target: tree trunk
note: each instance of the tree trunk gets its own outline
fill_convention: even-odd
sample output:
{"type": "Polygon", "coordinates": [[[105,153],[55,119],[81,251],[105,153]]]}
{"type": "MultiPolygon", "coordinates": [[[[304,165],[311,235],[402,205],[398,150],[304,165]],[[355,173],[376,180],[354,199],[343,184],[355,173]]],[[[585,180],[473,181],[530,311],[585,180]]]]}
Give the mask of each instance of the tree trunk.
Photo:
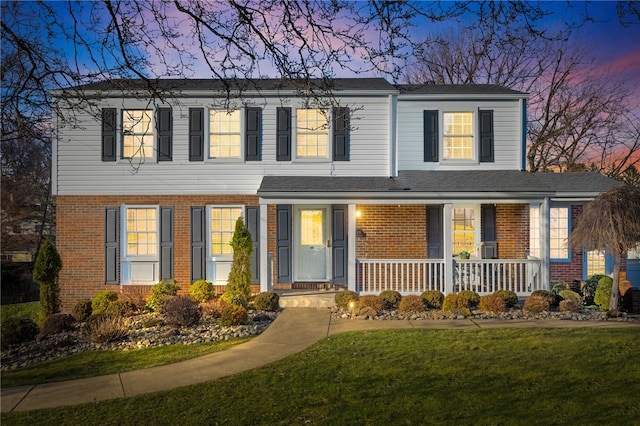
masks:
{"type": "Polygon", "coordinates": [[[617,254],[614,256],[613,273],[613,281],[610,300],[609,311],[613,311],[618,309],[619,291],[619,278],[621,266],[621,256],[617,254]]]}

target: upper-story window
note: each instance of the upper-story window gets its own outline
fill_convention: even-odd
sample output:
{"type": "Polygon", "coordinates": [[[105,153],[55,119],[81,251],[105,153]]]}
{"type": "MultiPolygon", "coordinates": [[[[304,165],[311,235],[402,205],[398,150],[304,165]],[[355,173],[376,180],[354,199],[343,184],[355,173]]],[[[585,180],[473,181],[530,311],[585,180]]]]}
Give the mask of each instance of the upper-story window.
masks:
{"type": "Polygon", "coordinates": [[[153,110],[122,110],[122,158],[153,158],[154,145],[153,120],[153,110]]]}
{"type": "Polygon", "coordinates": [[[296,156],[299,158],[328,158],[329,150],[329,139],[327,115],[321,109],[297,109],[296,134],[296,156]]]}
{"type": "Polygon", "coordinates": [[[209,154],[210,158],[233,158],[240,159],[242,150],[241,135],[241,117],[240,110],[234,110],[230,111],[222,110],[210,110],[210,121],[209,154]]]}
{"type": "Polygon", "coordinates": [[[443,159],[473,159],[473,112],[445,112],[443,115],[443,159]]]}

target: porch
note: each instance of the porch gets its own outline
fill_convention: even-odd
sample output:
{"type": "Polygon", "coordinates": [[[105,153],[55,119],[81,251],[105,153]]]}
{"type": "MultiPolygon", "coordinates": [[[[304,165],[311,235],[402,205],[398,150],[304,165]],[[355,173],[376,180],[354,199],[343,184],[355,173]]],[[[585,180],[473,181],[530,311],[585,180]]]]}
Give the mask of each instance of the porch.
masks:
{"type": "Polygon", "coordinates": [[[448,261],[441,259],[414,259],[410,260],[386,259],[357,259],[356,264],[356,278],[353,290],[361,294],[378,294],[383,291],[392,290],[405,294],[419,294],[427,290],[438,290],[445,294],[466,290],[471,290],[483,295],[490,294],[497,290],[511,290],[519,296],[529,296],[533,291],[544,289],[542,279],[540,259],[452,259],[448,261]]]}

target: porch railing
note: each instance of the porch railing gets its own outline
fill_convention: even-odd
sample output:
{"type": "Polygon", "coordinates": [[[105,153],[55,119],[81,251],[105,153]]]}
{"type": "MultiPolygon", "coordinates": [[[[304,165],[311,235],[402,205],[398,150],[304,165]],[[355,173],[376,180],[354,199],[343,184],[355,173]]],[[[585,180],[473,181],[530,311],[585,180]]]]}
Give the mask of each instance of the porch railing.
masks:
{"type": "Polygon", "coordinates": [[[426,290],[439,290],[445,294],[462,290],[472,290],[482,295],[489,294],[501,289],[514,291],[518,296],[525,296],[538,289],[543,289],[541,277],[541,264],[539,259],[522,259],[512,260],[494,259],[452,260],[453,277],[446,277],[445,259],[428,259],[408,260],[368,259],[357,261],[356,269],[357,281],[356,290],[362,294],[377,294],[386,290],[394,290],[404,294],[418,294],[426,290]]]}

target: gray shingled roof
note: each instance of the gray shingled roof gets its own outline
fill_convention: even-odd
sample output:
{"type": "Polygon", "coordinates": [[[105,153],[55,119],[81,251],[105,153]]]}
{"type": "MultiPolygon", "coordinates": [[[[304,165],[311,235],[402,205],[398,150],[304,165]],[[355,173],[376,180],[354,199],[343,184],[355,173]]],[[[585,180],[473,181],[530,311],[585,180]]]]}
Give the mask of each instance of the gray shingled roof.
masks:
{"type": "Polygon", "coordinates": [[[265,176],[257,194],[264,197],[291,196],[298,194],[353,195],[364,194],[368,197],[413,197],[417,194],[429,195],[458,194],[463,195],[502,194],[504,197],[530,195],[557,197],[594,197],[599,193],[619,185],[619,182],[596,173],[544,174],[510,170],[480,170],[476,171],[401,171],[397,178],[377,177],[290,176],[265,176]]]}
{"type": "Polygon", "coordinates": [[[501,86],[493,84],[442,84],[428,83],[430,84],[410,85],[399,85],[398,88],[402,94],[410,95],[414,94],[419,95],[423,94],[436,95],[487,95],[495,94],[500,95],[516,95],[527,96],[526,93],[514,90],[501,86]]]}

